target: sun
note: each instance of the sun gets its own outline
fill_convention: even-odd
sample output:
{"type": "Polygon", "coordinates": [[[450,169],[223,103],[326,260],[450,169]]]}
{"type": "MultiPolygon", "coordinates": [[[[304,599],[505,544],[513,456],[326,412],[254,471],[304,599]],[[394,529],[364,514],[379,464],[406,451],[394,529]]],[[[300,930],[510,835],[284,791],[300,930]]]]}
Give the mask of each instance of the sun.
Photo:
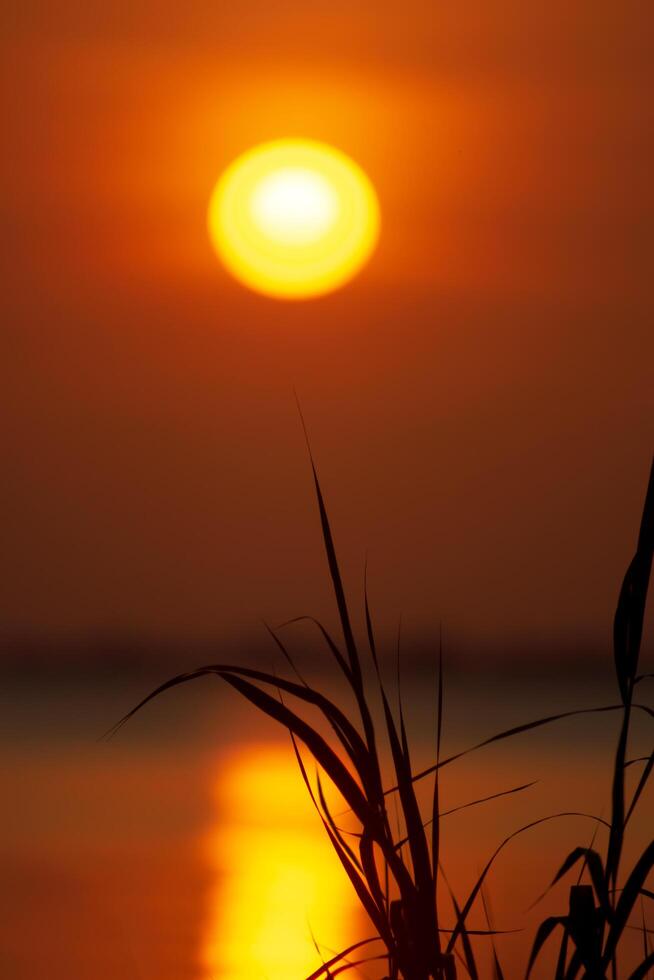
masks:
{"type": "Polygon", "coordinates": [[[370,257],[379,238],[380,212],[377,195],[370,180],[358,164],[342,152],[329,145],[312,140],[284,139],[258,145],[237,158],[220,177],[211,197],[208,213],[208,227],[211,240],[222,262],[236,279],[254,291],[280,299],[297,300],[320,296],[339,288],[354,277],[370,257]]]}

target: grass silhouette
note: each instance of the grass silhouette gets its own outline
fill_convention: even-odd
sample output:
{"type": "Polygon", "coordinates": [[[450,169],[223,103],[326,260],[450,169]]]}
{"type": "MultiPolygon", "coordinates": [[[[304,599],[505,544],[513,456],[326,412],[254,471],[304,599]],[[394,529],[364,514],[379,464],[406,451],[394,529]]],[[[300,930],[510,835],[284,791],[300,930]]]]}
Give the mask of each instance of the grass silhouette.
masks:
{"type": "MultiPolygon", "coordinates": [[[[171,678],[147,696],[112,729],[112,734],[154,697],[175,686],[209,675],[218,675],[250,703],[288,730],[302,777],[328,837],[376,933],[333,955],[306,979],[333,978],[371,960],[385,959],[389,980],[455,980],[458,968],[475,980],[480,976],[471,936],[488,936],[492,946],[495,980],[505,980],[484,893],[484,882],[499,853],[515,838],[548,821],[583,815],[595,825],[590,843],[575,848],[564,860],[549,886],[574,873],[567,914],[545,919],[537,929],[526,970],[528,978],[547,941],[560,931],[561,936],[554,980],[618,978],[619,944],[638,913],[643,944],[642,960],[628,980],[643,980],[654,965],[642,902],[654,898],[646,884],[654,863],[654,841],[649,841],[633,866],[625,871],[621,863],[627,830],[654,768],[654,755],[628,759],[631,725],[636,712],[654,718],[654,709],[633,699],[638,686],[647,676],[637,671],[654,543],[654,464],[651,471],[636,552],[625,575],[615,614],[614,651],[619,700],[613,704],[548,715],[495,734],[455,754],[441,757],[443,693],[442,651],[439,657],[436,702],[435,763],[420,771],[414,771],[399,690],[397,711],[393,712],[380,667],[373,620],[364,583],[366,661],[372,668],[373,691],[354,631],[320,483],[311,453],[310,460],[327,562],[340,623],[341,640],[335,639],[323,624],[313,619],[351,693],[355,710],[349,714],[303,678],[276,630],[268,631],[294,674],[295,680],[238,665],[214,664],[171,678]],[[548,814],[519,827],[498,845],[463,901],[455,896],[442,870],[440,838],[441,820],[454,811],[439,810],[440,770],[472,752],[570,717],[617,711],[622,716],[614,761],[610,820],[574,811],[548,814]],[[348,813],[333,814],[326,800],[324,778],[328,777],[342,798],[348,813]],[[380,751],[383,739],[389,745],[394,771],[394,785],[384,787],[380,751]],[[417,782],[432,778],[430,814],[423,813],[418,802],[417,782]],[[441,893],[447,891],[455,919],[447,929],[443,924],[441,893]],[[471,910],[483,907],[487,930],[473,929],[468,926],[471,910]],[[318,711],[331,734],[329,738],[305,717],[305,708],[318,711]],[[642,771],[632,795],[627,793],[625,773],[633,765],[642,771]],[[393,828],[390,800],[397,801],[405,832],[393,828]],[[315,777],[308,773],[301,746],[307,749],[315,765],[315,777]],[[594,844],[601,830],[609,835],[603,854],[594,844]],[[372,697],[379,700],[382,721],[375,720],[372,697]],[[353,819],[356,827],[345,829],[342,824],[353,819]],[[370,948],[381,943],[381,953],[370,948]]],[[[476,807],[499,797],[515,795],[534,784],[528,783],[468,802],[463,807],[476,807]]]]}
{"type": "Polygon", "coordinates": [[[654,768],[654,749],[649,756],[631,760],[627,758],[630,730],[634,709],[652,710],[634,703],[635,688],[650,675],[637,673],[648,589],[654,550],[654,464],[648,486],[636,551],[625,575],[618,601],[614,622],[614,656],[617,682],[622,702],[622,719],[613,768],[611,815],[607,847],[603,856],[593,847],[595,834],[589,846],[577,846],[566,858],[553,880],[552,885],[579,865],[577,884],[571,887],[569,913],[565,916],[548,918],[540,925],[534,941],[527,971],[527,977],[545,941],[559,926],[563,932],[558,961],[556,977],[571,980],[580,974],[589,978],[617,977],[617,957],[619,944],[631,917],[641,902],[641,920],[643,939],[643,959],[629,980],[642,980],[654,966],[654,952],[650,952],[642,900],[644,896],[654,900],[654,894],[644,887],[654,864],[654,840],[649,842],[634,865],[623,877],[623,885],[619,887],[620,867],[627,828],[654,768]],[[643,764],[642,772],[631,798],[627,798],[625,775],[628,766],[643,764]],[[579,884],[585,871],[590,879],[590,885],[579,884]]]}

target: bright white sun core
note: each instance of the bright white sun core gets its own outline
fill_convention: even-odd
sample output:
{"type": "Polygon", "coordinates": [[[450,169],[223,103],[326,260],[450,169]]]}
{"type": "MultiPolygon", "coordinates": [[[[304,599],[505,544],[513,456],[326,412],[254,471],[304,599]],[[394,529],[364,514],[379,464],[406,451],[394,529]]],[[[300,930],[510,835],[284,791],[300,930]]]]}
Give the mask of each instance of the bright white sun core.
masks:
{"type": "Polygon", "coordinates": [[[272,241],[292,245],[305,245],[317,241],[327,233],[337,220],[339,208],[338,197],[328,182],[320,175],[305,169],[289,167],[271,174],[260,181],[252,196],[251,203],[252,218],[257,225],[272,241]]]}
{"type": "Polygon", "coordinates": [[[312,140],[288,139],[274,141],[251,148],[231,163],[218,180],[209,203],[208,224],[210,237],[223,264],[236,279],[254,291],[280,299],[297,300],[324,295],[344,285],[356,276],[369,259],[377,243],[380,221],[379,205],[374,187],[359,165],[334,147],[312,140]]]}

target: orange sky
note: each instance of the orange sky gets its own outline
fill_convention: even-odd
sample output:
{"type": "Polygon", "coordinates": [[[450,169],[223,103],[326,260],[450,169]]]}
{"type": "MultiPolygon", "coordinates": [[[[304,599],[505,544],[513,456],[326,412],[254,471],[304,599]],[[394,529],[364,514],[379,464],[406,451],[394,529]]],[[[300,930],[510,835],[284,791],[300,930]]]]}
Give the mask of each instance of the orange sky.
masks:
{"type": "Polygon", "coordinates": [[[256,635],[258,621],[329,609],[306,460],[291,391],[296,385],[305,410],[350,584],[358,591],[364,553],[369,552],[372,594],[389,629],[401,610],[415,636],[431,632],[442,617],[453,635],[483,644],[607,642],[615,593],[635,535],[654,440],[652,252],[652,14],[643,3],[462,3],[241,2],[232,9],[216,3],[63,3],[30,2],[3,11],[1,201],[4,230],[0,437],[4,446],[2,636],[122,632],[172,637],[256,635]],[[364,165],[380,192],[384,226],[379,252],[358,281],[332,297],[293,307],[246,293],[219,269],[205,234],[205,208],[215,178],[234,155],[256,142],[288,134],[332,141],[364,165]]]}

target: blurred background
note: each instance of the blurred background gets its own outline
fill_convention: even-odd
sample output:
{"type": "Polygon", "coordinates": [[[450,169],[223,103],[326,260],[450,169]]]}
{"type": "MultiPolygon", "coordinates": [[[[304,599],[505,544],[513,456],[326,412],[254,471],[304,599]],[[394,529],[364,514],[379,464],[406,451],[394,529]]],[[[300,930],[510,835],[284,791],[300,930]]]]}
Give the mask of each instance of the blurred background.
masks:
{"type": "MultiPolygon", "coordinates": [[[[95,741],[139,697],[172,672],[212,660],[270,664],[275,656],[262,625],[309,613],[335,623],[294,387],[303,407],[358,627],[366,555],[371,602],[389,664],[401,615],[406,692],[419,754],[432,757],[434,653],[441,624],[445,635],[451,749],[543,712],[613,700],[610,637],[616,592],[634,545],[654,439],[652,244],[652,11],[642,2],[462,3],[239,3],[27,3],[2,9],[0,204],[3,222],[0,437],[3,449],[0,650],[4,776],[0,964],[11,979],[129,976],[145,980],[258,977],[255,964],[241,974],[225,957],[240,861],[230,833],[240,834],[229,772],[266,770],[264,750],[291,754],[276,732],[214,683],[173,693],[106,746],[95,741]],[[206,206],[216,178],[233,157],[257,142],[294,134],[332,142],[363,165],[380,193],[383,227],[378,253],[354,284],[319,301],[288,305],[247,293],[220,269],[206,237],[206,206]]],[[[465,884],[504,832],[551,809],[606,806],[613,723],[605,717],[483,758],[452,776],[452,804],[539,777],[539,787],[451,830],[452,880],[465,884]]],[[[592,833],[583,823],[540,832],[538,848],[520,844],[491,891],[501,928],[515,928],[566,852],[592,833]]],[[[324,652],[308,628],[298,627],[291,638],[306,667],[332,684],[324,652]]],[[[350,910],[333,937],[366,931],[350,910]]],[[[525,938],[518,935],[506,955],[521,963],[525,938]]],[[[651,615],[644,656],[652,663],[651,615]]]]}

